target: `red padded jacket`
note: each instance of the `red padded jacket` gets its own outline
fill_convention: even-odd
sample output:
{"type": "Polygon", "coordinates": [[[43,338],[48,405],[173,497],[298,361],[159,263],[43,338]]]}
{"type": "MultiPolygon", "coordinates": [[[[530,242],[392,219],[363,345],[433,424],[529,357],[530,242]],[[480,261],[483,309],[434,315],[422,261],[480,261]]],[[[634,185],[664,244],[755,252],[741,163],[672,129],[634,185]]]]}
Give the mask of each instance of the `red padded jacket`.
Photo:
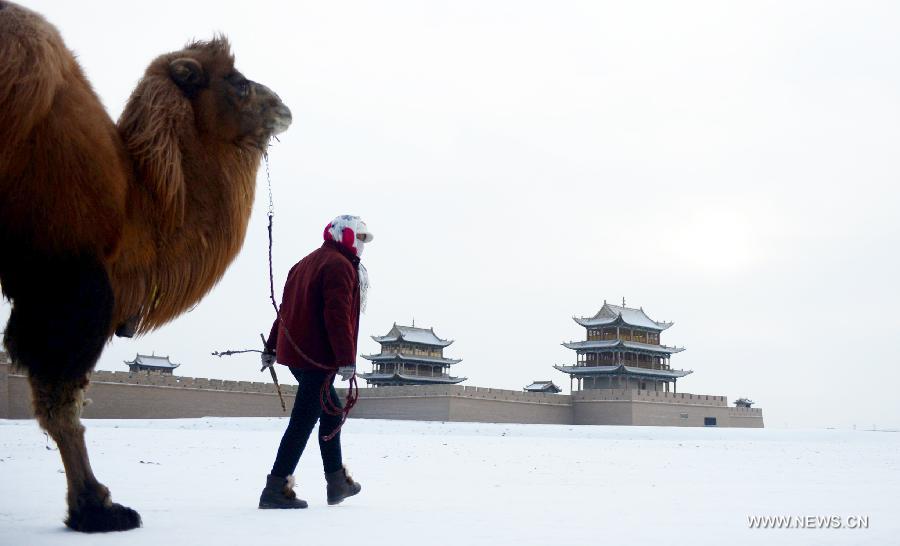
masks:
{"type": "Polygon", "coordinates": [[[289,366],[307,370],[322,369],[308,359],[334,370],[341,366],[355,365],[356,357],[360,310],[359,278],[357,268],[359,259],[338,243],[327,240],[322,246],[305,257],[291,268],[285,284],[280,312],[284,325],[291,339],[309,358],[304,358],[279,328],[279,319],[275,319],[266,344],[267,350],[276,352],[276,362],[289,366]]]}

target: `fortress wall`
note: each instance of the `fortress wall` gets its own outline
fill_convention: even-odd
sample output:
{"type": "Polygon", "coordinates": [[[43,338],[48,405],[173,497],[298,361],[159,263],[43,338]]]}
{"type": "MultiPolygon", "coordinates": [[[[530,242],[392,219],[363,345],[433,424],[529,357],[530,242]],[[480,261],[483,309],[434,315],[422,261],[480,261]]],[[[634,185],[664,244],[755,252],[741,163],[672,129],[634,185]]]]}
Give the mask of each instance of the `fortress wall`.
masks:
{"type": "Polygon", "coordinates": [[[9,418],[9,400],[10,396],[9,389],[9,376],[10,366],[5,353],[0,352],[0,418],[9,418]]]}
{"type": "Polygon", "coordinates": [[[8,412],[6,418],[13,419],[24,419],[33,417],[33,412],[31,402],[31,390],[26,376],[15,372],[10,368],[7,379],[8,405],[8,412]]]}
{"type": "MultiPolygon", "coordinates": [[[[351,413],[351,418],[447,421],[450,415],[449,404],[449,398],[454,386],[434,385],[427,385],[416,387],[393,387],[363,388],[359,389],[359,398],[356,405],[351,413]]],[[[346,399],[347,389],[337,388],[337,392],[342,401],[346,399]]]]}
{"type": "MultiPolygon", "coordinates": [[[[358,418],[483,422],[615,425],[704,426],[704,417],[715,417],[719,427],[763,427],[762,409],[756,408],[728,408],[726,397],[720,396],[650,391],[590,390],[565,395],[454,385],[360,388],[360,398],[351,416],[358,418]]],[[[84,409],[84,418],[182,418],[212,416],[288,416],[282,411],[272,383],[235,381],[144,373],[98,371],[94,373],[86,396],[93,402],[84,409]]],[[[0,362],[0,418],[22,419],[32,417],[30,389],[25,375],[11,370],[8,364],[0,362]]],[[[296,385],[282,386],[289,413],[296,393],[296,385]]],[[[338,389],[343,400],[347,389],[338,389]]]]}
{"type": "Polygon", "coordinates": [[[586,390],[573,394],[574,416],[574,424],[600,424],[654,426],[683,426],[700,427],[705,426],[705,418],[715,418],[717,427],[731,427],[762,426],[762,414],[760,409],[753,407],[749,413],[732,411],[741,408],[728,408],[727,397],[722,396],[687,393],[667,393],[658,391],[586,390]]]}
{"type": "Polygon", "coordinates": [[[91,383],[86,396],[93,401],[84,408],[83,418],[185,418],[210,416],[233,417],[256,417],[287,416],[292,408],[294,397],[285,393],[286,413],[282,410],[276,393],[242,392],[226,390],[207,390],[188,388],[171,388],[148,385],[135,385],[108,383],[91,383]]]}
{"type": "MultiPolygon", "coordinates": [[[[82,417],[88,418],[180,418],[218,416],[288,416],[297,390],[295,386],[282,386],[288,413],[283,412],[273,384],[267,383],[226,381],[123,372],[95,372],[86,393],[90,403],[85,406],[82,417]]],[[[9,373],[8,379],[8,412],[4,415],[0,412],[0,418],[25,419],[33,417],[30,388],[26,376],[16,373],[9,373]]],[[[0,365],[0,378],[4,367],[0,365]]]]}
{"type": "Polygon", "coordinates": [[[573,397],[573,424],[596,425],[634,425],[634,420],[632,411],[633,403],[623,397],[596,397],[579,399],[576,393],[573,397]]]}
{"type": "Polygon", "coordinates": [[[758,408],[750,408],[730,407],[728,413],[729,420],[732,427],[755,428],[764,428],[764,423],[762,413],[762,409],[758,408]]]}
{"type": "Polygon", "coordinates": [[[386,419],[432,421],[450,421],[450,396],[415,396],[393,397],[384,396],[378,397],[365,397],[361,396],[351,413],[351,418],[386,419]]]}
{"type": "Polygon", "coordinates": [[[449,421],[475,422],[514,423],[539,424],[572,424],[573,413],[571,404],[558,404],[554,405],[497,399],[491,399],[468,397],[451,398],[450,415],[449,421]]]}
{"type": "Polygon", "coordinates": [[[583,401],[622,401],[661,402],[674,404],[697,405],[727,407],[727,397],[722,396],[687,393],[677,393],[647,390],[601,389],[594,390],[584,390],[574,393],[573,397],[576,402],[583,401]]]}
{"type": "Polygon", "coordinates": [[[452,399],[450,421],[521,423],[558,424],[571,424],[573,418],[571,396],[567,395],[528,392],[466,386],[460,394],[452,399]]]}
{"type": "MultiPolygon", "coordinates": [[[[276,394],[274,383],[239,381],[186,377],[150,372],[125,372],[95,371],[91,376],[91,384],[114,383],[136,385],[174,387],[242,392],[255,392],[276,394]]],[[[281,385],[281,389],[284,394],[296,395],[296,385],[281,385]]]]}
{"type": "MultiPolygon", "coordinates": [[[[424,386],[402,386],[359,389],[360,398],[351,415],[358,418],[379,418],[479,422],[545,423],[568,424],[572,422],[570,396],[556,395],[454,385],[424,386]]],[[[339,388],[339,394],[343,399],[346,391],[339,388]]]]}
{"type": "Polygon", "coordinates": [[[652,402],[640,401],[633,403],[633,424],[645,426],[675,426],[704,427],[706,418],[714,418],[717,427],[729,427],[730,423],[727,407],[701,404],[676,403],[668,402],[652,402]]]}

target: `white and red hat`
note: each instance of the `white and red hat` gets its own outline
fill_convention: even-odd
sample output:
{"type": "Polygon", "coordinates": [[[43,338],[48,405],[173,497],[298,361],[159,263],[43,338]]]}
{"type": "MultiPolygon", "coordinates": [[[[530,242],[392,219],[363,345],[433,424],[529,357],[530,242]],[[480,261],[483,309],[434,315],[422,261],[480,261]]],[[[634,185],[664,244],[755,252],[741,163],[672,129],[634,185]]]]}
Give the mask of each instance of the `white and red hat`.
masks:
{"type": "MultiPolygon", "coordinates": [[[[350,215],[341,215],[332,220],[325,228],[323,235],[324,240],[337,242],[355,254],[357,258],[361,257],[365,244],[372,241],[375,237],[368,230],[366,224],[359,217],[350,215]]],[[[356,265],[359,277],[359,284],[361,311],[365,312],[369,285],[369,277],[366,269],[361,261],[356,265]]]]}
{"type": "Polygon", "coordinates": [[[362,255],[365,243],[371,242],[374,238],[373,234],[369,232],[365,223],[362,219],[357,216],[349,215],[342,215],[337,217],[328,224],[325,229],[323,235],[324,240],[338,242],[351,251],[358,257],[362,255]]]}

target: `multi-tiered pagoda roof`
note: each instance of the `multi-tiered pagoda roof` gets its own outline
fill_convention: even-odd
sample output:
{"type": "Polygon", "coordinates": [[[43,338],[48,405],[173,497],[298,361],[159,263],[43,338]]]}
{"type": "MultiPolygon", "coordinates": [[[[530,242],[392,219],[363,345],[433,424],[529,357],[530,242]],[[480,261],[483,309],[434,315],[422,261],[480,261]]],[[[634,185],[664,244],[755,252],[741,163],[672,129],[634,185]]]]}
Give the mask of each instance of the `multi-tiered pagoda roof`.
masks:
{"type": "Polygon", "coordinates": [[[593,317],[573,317],[573,320],[580,325],[586,327],[609,326],[621,325],[647,329],[660,332],[670,327],[675,323],[669,322],[659,322],[652,319],[640,308],[636,309],[604,303],[603,307],[593,317]]]}
{"type": "Polygon", "coordinates": [[[462,359],[445,358],[442,351],[454,341],[441,339],[434,333],[433,328],[424,329],[413,326],[400,326],[395,323],[390,331],[385,336],[372,336],[372,339],[381,345],[381,353],[361,356],[373,363],[373,372],[360,374],[372,386],[382,386],[438,384],[453,384],[465,381],[466,377],[456,377],[449,375],[449,367],[458,363],[462,359]]]}
{"type": "Polygon", "coordinates": [[[172,363],[168,356],[145,355],[137,354],[135,359],[131,361],[125,361],[125,364],[128,365],[131,372],[137,372],[152,371],[167,374],[172,374],[175,369],[181,364],[172,363]]]}
{"type": "Polygon", "coordinates": [[[403,341],[410,343],[416,343],[424,345],[443,348],[448,346],[454,342],[453,340],[445,340],[436,336],[432,328],[427,329],[419,328],[412,326],[399,326],[395,323],[387,335],[383,336],[371,336],[373,340],[381,344],[388,343],[393,343],[403,341]]]}
{"type": "Polygon", "coordinates": [[[684,348],[663,345],[660,341],[661,332],[671,327],[673,323],[652,320],[641,308],[631,308],[604,303],[603,307],[592,317],[573,317],[574,321],[586,329],[586,340],[562,343],[564,347],[576,351],[577,357],[575,365],[553,366],[568,375],[583,389],[612,388],[625,388],[669,391],[669,383],[687,375],[693,371],[672,369],[670,365],[671,355],[681,352],[684,348]]]}

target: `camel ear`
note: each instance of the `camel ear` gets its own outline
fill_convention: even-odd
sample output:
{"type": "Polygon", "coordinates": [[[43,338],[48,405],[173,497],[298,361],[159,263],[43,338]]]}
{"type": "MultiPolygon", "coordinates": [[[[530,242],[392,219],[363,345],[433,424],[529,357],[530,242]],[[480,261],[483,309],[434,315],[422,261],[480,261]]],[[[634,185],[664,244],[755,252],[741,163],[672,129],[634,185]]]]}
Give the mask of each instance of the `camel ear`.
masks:
{"type": "Polygon", "coordinates": [[[171,62],[169,66],[169,72],[171,77],[176,84],[186,92],[190,92],[202,87],[208,86],[208,78],[201,64],[196,60],[192,58],[180,58],[171,62]]]}

